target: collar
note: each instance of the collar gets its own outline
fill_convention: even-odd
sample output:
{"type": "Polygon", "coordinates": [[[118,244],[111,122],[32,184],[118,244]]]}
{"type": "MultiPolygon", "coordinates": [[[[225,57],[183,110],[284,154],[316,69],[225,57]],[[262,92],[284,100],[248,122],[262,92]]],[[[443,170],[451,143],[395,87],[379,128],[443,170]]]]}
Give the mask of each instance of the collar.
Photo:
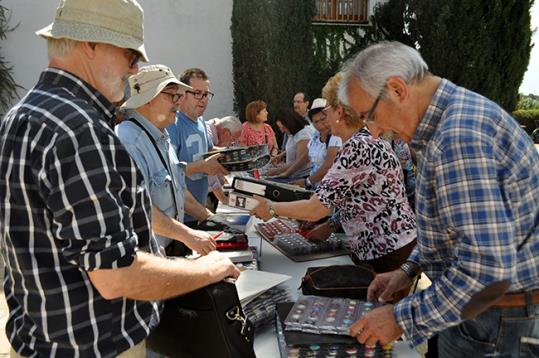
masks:
{"type": "Polygon", "coordinates": [[[449,101],[449,99],[456,89],[458,87],[447,79],[442,79],[426,111],[417,128],[412,141],[410,143],[412,148],[417,151],[422,151],[435,133],[439,125],[443,113],[446,109],[449,101]]]}
{"type": "Polygon", "coordinates": [[[156,142],[163,140],[168,140],[169,136],[166,130],[162,131],[138,112],[134,109],[128,109],[126,112],[126,118],[133,118],[143,126],[148,132],[156,142]]]}
{"type": "Polygon", "coordinates": [[[69,72],[58,68],[53,68],[49,67],[42,71],[39,79],[38,84],[46,84],[47,86],[60,87],[64,88],[78,98],[84,100],[101,112],[108,124],[113,128],[114,120],[115,108],[108,99],[92,86],[84,80],[69,72]]]}

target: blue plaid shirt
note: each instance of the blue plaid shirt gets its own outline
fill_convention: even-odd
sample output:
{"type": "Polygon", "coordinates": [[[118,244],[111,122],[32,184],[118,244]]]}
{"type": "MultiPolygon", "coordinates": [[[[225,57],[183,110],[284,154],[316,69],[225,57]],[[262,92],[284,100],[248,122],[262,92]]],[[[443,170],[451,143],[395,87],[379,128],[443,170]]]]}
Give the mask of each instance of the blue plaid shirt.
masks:
{"type": "Polygon", "coordinates": [[[513,118],[494,102],[443,79],[415,133],[412,145],[418,157],[416,197],[417,219],[417,246],[409,258],[417,263],[433,282],[428,289],[400,301],[394,308],[394,316],[409,340],[416,344],[436,333],[461,322],[461,312],[472,296],[493,282],[507,280],[512,282],[510,291],[532,290],[539,287],[539,156],[530,138],[513,118]]]}

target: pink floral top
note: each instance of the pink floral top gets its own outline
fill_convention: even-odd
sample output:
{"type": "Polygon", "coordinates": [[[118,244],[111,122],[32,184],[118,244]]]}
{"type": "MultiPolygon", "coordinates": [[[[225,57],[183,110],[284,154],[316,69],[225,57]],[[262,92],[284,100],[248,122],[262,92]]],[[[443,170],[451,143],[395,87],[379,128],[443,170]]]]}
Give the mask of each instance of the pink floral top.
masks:
{"type": "Polygon", "coordinates": [[[359,260],[371,260],[388,254],[406,245],[416,238],[416,225],[415,216],[407,200],[403,180],[403,174],[399,160],[392,150],[389,142],[379,139],[375,139],[365,130],[360,130],[353,135],[343,146],[332,166],[315,191],[317,196],[324,206],[338,209],[341,223],[346,234],[352,251],[359,260]]]}
{"type": "Polygon", "coordinates": [[[244,122],[241,135],[239,139],[240,143],[245,146],[250,146],[264,144],[268,144],[268,149],[271,154],[273,147],[273,138],[276,136],[271,126],[265,123],[264,124],[263,131],[256,130],[249,126],[248,122],[244,122]]]}

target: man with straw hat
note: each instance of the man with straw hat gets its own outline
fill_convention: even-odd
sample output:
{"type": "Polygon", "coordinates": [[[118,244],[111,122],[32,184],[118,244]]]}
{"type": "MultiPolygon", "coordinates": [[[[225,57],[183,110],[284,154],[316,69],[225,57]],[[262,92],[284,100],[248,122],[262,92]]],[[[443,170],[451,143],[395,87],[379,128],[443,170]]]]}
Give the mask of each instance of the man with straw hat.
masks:
{"type": "Polygon", "coordinates": [[[195,199],[185,187],[185,163],[180,163],[170,142],[166,127],[174,122],[179,100],[184,95],[179,89],[191,89],[191,87],[179,81],[168,67],[163,65],[152,65],[141,68],[139,72],[129,78],[131,96],[123,106],[126,110],[126,119],[115,128],[116,133],[136,163],[143,176],[152,200],[152,229],[160,245],[165,248],[172,248],[172,239],[181,242],[204,256],[215,249],[215,243],[209,233],[192,229],[182,224],[184,213],[184,200],[185,210],[191,213],[200,220],[204,220],[213,214],[195,199]]]}
{"type": "Polygon", "coordinates": [[[113,119],[113,102],[122,99],[127,78],[138,71],[138,59],[147,60],[143,40],[143,10],[135,0],[62,0],[52,24],[37,34],[47,39],[50,62],[35,86],[6,116],[0,124],[0,226],[1,252],[6,266],[4,288],[9,309],[6,331],[14,356],[145,356],[144,340],[158,320],[158,305],[153,301],[175,296],[220,280],[226,276],[238,276],[238,271],[229,260],[213,253],[193,262],[182,260],[167,260],[152,253],[157,246],[150,233],[150,201],[140,173],[126,150],[108,125],[113,119]]]}

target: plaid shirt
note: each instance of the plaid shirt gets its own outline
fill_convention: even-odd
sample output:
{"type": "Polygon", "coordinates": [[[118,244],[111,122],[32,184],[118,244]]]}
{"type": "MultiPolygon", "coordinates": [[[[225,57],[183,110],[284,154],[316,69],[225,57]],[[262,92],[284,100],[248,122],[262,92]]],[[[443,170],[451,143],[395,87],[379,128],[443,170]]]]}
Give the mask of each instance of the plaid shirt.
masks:
{"type": "Polygon", "coordinates": [[[394,316],[409,340],[416,344],[435,333],[460,323],[461,312],[472,296],[493,282],[507,280],[512,282],[510,291],[532,290],[539,287],[539,156],[530,138],[509,115],[492,101],[443,79],[416,131],[412,144],[418,158],[416,197],[418,245],[409,258],[417,263],[433,282],[428,289],[400,301],[394,308],[394,316]]]}
{"type": "Polygon", "coordinates": [[[126,299],[105,300],[91,284],[87,272],[99,269],[112,269],[131,265],[138,247],[147,247],[149,240],[149,200],[142,186],[142,177],[131,158],[109,126],[113,117],[113,107],[105,98],[89,85],[73,75],[50,67],[43,72],[37,85],[6,116],[0,124],[0,235],[1,252],[6,266],[4,288],[10,312],[6,327],[6,334],[16,352],[24,356],[95,356],[112,357],[141,341],[149,334],[149,325],[157,304],[126,299]]]}

